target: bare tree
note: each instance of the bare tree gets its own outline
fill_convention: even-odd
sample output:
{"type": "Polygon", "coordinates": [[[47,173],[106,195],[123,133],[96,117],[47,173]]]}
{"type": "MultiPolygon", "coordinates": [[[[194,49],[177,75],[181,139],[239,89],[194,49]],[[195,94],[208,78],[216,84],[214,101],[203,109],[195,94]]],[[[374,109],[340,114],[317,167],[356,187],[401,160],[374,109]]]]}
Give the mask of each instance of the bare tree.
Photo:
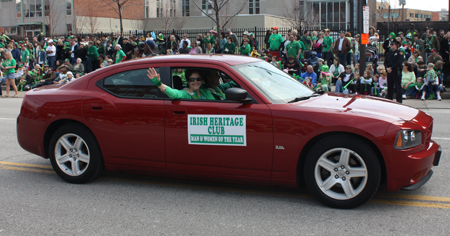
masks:
{"type": "Polygon", "coordinates": [[[87,10],[87,18],[86,20],[87,26],[91,34],[93,34],[97,32],[98,31],[99,23],[98,17],[96,16],[95,9],[91,8],[93,7],[88,7],[87,10]]]}
{"type": "Polygon", "coordinates": [[[78,9],[74,9],[74,28],[75,34],[77,34],[81,33],[86,25],[86,19],[88,19],[84,16],[85,14],[84,9],[82,8],[76,8],[78,9]]]}
{"type": "Polygon", "coordinates": [[[123,25],[122,20],[123,16],[122,14],[124,10],[127,6],[134,5],[138,6],[143,4],[138,4],[142,2],[138,0],[101,0],[105,5],[107,7],[113,10],[118,14],[120,23],[120,34],[123,35],[123,25]]]}
{"type": "Polygon", "coordinates": [[[289,0],[287,4],[285,0],[283,0],[282,5],[281,3],[282,8],[281,8],[283,16],[284,16],[293,28],[299,28],[303,25],[310,26],[318,26],[320,14],[318,9],[310,8],[312,9],[304,9],[304,4],[299,1],[291,1],[289,0]]]}
{"type": "Polygon", "coordinates": [[[186,20],[185,19],[181,17],[177,17],[176,10],[175,12],[176,6],[172,4],[169,0],[161,0],[161,4],[159,8],[159,12],[156,12],[156,23],[160,26],[163,31],[166,31],[172,29],[178,30],[182,29],[185,24],[186,20]]]}
{"type": "Polygon", "coordinates": [[[212,10],[214,11],[214,16],[212,16],[206,12],[199,6],[195,0],[193,0],[194,5],[204,14],[208,17],[216,24],[217,30],[218,35],[220,35],[221,31],[223,28],[225,26],[237,15],[244,9],[248,2],[248,0],[245,0],[241,1],[242,4],[238,11],[233,14],[233,15],[229,16],[227,20],[222,24],[221,17],[223,14],[224,7],[226,7],[228,3],[229,4],[230,0],[206,0],[206,2],[212,6],[212,10]]]}
{"type": "Polygon", "coordinates": [[[56,29],[63,21],[63,15],[64,11],[58,10],[57,5],[57,1],[55,0],[51,1],[49,1],[48,10],[46,5],[45,12],[45,24],[48,25],[50,30],[49,35],[53,35],[54,34],[56,29]]]}

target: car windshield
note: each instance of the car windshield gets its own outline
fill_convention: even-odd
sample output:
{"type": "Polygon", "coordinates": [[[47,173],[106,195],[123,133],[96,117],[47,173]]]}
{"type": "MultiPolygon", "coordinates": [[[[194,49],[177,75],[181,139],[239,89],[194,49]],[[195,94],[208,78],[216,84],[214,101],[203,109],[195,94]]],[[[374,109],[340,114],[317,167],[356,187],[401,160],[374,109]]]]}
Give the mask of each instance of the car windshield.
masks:
{"type": "Polygon", "coordinates": [[[233,68],[249,81],[257,88],[268,98],[270,99],[273,104],[282,104],[301,100],[304,98],[311,97],[314,93],[314,91],[301,83],[282,71],[276,68],[272,65],[264,61],[259,62],[232,66],[233,68]]]}

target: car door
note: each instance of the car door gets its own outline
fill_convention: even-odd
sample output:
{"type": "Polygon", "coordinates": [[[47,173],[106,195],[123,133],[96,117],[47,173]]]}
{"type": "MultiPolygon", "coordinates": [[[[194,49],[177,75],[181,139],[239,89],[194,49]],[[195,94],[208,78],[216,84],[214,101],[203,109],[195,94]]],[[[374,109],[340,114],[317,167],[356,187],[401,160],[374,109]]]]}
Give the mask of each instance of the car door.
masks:
{"type": "MultiPolygon", "coordinates": [[[[145,64],[122,67],[117,67],[116,69],[108,71],[92,79],[89,84],[83,99],[83,112],[84,118],[95,128],[97,138],[103,147],[102,151],[108,163],[135,166],[165,168],[164,131],[164,100],[165,96],[146,76],[147,70],[150,65],[145,64]]],[[[158,71],[162,65],[151,65],[158,71]]]]}
{"type": "MultiPolygon", "coordinates": [[[[249,103],[207,100],[165,100],[165,136],[167,169],[189,171],[200,173],[210,173],[218,175],[230,175],[247,177],[270,178],[272,166],[273,148],[273,129],[271,115],[268,106],[253,96],[253,101],[249,103]]],[[[211,64],[204,68],[220,70],[239,84],[239,80],[230,71],[225,68],[211,64]]],[[[198,67],[198,65],[184,64],[184,68],[198,67]]],[[[171,64],[169,68],[178,67],[182,64],[171,64]]],[[[168,69],[169,77],[172,69],[168,69]]],[[[247,89],[250,95],[253,93],[247,89]]]]}

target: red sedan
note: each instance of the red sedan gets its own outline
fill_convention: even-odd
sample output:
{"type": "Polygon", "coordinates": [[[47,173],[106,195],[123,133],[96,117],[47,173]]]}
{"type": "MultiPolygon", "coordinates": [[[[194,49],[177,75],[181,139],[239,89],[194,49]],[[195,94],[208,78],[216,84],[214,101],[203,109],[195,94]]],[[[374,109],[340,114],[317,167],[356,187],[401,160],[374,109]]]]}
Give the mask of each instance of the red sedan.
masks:
{"type": "Polygon", "coordinates": [[[84,183],[97,178],[103,169],[187,178],[296,187],[305,184],[314,196],[329,207],[350,208],[358,206],[369,200],[376,192],[380,183],[385,183],[388,191],[418,188],[427,182],[433,173],[432,167],[438,165],[441,154],[440,146],[431,139],[433,123],[432,117],[417,109],[375,97],[324,93],[317,93],[266,62],[255,58],[229,55],[174,55],[129,61],[98,70],[65,85],[47,86],[27,92],[17,119],[18,141],[25,150],[49,159],[56,173],[63,179],[72,183],[84,183]]]}

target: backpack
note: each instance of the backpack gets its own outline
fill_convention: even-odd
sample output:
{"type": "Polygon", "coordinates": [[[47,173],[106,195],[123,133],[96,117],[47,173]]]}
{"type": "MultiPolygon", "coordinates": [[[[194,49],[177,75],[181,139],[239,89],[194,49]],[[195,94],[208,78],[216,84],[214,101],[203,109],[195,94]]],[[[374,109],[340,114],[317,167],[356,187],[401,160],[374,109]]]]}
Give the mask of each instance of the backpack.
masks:
{"type": "Polygon", "coordinates": [[[318,42],[314,44],[313,47],[315,49],[319,49],[321,47],[321,43],[318,42]]]}

